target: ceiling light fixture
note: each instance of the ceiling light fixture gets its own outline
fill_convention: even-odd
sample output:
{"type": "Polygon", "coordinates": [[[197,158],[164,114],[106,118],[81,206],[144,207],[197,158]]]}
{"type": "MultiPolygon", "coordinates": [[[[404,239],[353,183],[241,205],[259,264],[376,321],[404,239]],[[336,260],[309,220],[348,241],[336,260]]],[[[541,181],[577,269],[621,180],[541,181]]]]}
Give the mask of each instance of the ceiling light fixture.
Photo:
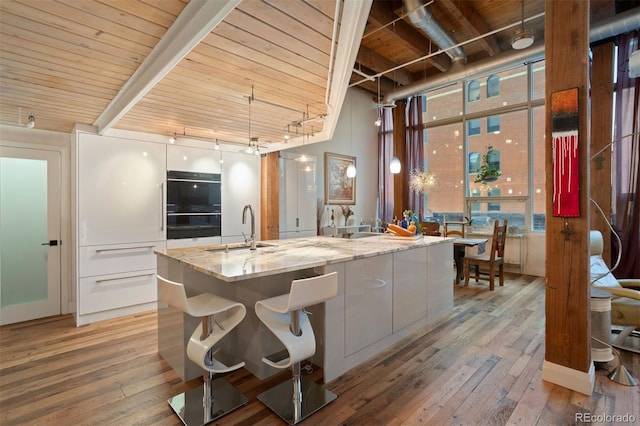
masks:
{"type": "Polygon", "coordinates": [[[29,113],[28,116],[28,120],[26,124],[26,127],[31,129],[35,127],[35,116],[31,113],[29,113]]]}
{"type": "Polygon", "coordinates": [[[220,150],[220,146],[218,141],[216,138],[215,145],[214,149],[216,150],[220,150]]]}
{"type": "Polygon", "coordinates": [[[169,138],[169,142],[170,144],[174,144],[176,141],[176,135],[174,132],[174,135],[169,138]]]}
{"type": "Polygon", "coordinates": [[[289,125],[287,125],[287,127],[286,131],[284,135],[284,140],[287,141],[290,139],[290,132],[289,125]]]}
{"type": "Polygon", "coordinates": [[[524,0],[521,0],[522,17],[522,21],[521,26],[517,27],[512,37],[511,44],[513,49],[519,50],[524,49],[530,47],[533,43],[535,39],[533,32],[526,27],[524,17],[524,0]]]}

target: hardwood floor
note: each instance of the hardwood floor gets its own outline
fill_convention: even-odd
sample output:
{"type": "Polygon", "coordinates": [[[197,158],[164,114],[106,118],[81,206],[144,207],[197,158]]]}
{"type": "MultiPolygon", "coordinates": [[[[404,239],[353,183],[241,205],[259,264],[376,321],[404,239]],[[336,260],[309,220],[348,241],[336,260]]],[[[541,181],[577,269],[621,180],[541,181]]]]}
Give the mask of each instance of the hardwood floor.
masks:
{"type": "MultiPolygon", "coordinates": [[[[544,357],[544,282],[542,278],[509,276],[504,285],[489,293],[487,284],[456,287],[454,312],[440,323],[420,330],[377,357],[325,386],[339,395],[338,399],[303,423],[310,425],[408,425],[423,424],[480,425],[549,425],[576,424],[576,414],[635,416],[635,421],[640,423],[640,388],[620,385],[608,379],[605,370],[598,368],[594,395],[590,397],[541,381],[541,368],[544,357]]],[[[183,382],[157,354],[156,312],[149,312],[76,328],[71,316],[56,317],[0,327],[0,424],[109,425],[181,425],[166,402],[169,397],[197,385],[200,379],[183,382]]],[[[288,371],[262,382],[243,369],[226,376],[227,380],[240,389],[250,400],[248,405],[222,418],[219,424],[280,425],[284,423],[256,399],[257,394],[288,377],[288,371]]],[[[623,363],[636,379],[640,379],[640,355],[622,352],[623,363]]],[[[591,424],[626,424],[611,417],[591,424]]],[[[311,373],[311,379],[320,380],[323,372],[317,369],[311,373]]]]}

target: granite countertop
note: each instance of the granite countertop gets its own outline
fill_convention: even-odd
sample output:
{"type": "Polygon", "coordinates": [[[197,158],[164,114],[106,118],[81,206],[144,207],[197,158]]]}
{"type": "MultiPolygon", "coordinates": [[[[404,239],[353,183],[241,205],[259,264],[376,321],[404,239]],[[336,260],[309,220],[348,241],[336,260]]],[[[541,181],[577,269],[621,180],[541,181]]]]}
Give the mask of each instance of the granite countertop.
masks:
{"type": "Polygon", "coordinates": [[[228,253],[223,245],[159,250],[155,254],[176,260],[196,270],[224,281],[231,282],[272,275],[280,273],[322,266],[437,244],[452,243],[454,238],[424,236],[417,239],[379,235],[353,239],[326,237],[315,237],[260,241],[258,245],[265,245],[252,252],[245,244],[228,244],[228,253]]]}

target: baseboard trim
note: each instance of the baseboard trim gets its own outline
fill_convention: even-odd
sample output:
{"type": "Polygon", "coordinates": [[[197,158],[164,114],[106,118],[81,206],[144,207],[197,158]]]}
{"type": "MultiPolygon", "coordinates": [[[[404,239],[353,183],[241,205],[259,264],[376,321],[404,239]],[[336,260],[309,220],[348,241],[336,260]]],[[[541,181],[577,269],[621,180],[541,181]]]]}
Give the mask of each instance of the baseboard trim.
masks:
{"type": "Polygon", "coordinates": [[[544,380],[584,394],[588,396],[592,395],[595,383],[595,367],[592,361],[590,364],[589,371],[585,372],[576,370],[544,360],[542,370],[542,379],[544,380]]]}

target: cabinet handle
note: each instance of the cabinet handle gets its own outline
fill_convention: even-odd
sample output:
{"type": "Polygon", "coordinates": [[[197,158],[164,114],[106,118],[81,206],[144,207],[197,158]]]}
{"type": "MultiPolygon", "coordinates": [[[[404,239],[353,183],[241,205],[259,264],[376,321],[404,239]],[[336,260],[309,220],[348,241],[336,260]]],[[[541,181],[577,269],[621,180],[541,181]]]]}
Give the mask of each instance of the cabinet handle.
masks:
{"type": "Polygon", "coordinates": [[[381,279],[373,279],[373,283],[369,288],[375,289],[378,288],[382,288],[386,286],[387,284],[387,282],[381,279]]]}
{"type": "Polygon", "coordinates": [[[99,283],[110,281],[125,280],[125,279],[136,278],[155,275],[155,273],[147,273],[145,274],[131,275],[129,276],[113,278],[109,278],[99,279],[94,282],[99,283]]]}
{"type": "Polygon", "coordinates": [[[146,249],[152,248],[156,246],[154,245],[143,245],[145,246],[126,247],[110,248],[96,249],[95,252],[97,253],[109,251],[127,250],[146,249]]]}
{"type": "Polygon", "coordinates": [[[164,208],[164,182],[160,182],[160,202],[161,206],[160,213],[160,230],[164,232],[164,223],[165,219],[164,208]]]}
{"type": "Polygon", "coordinates": [[[296,218],[296,227],[297,227],[301,226],[299,224],[299,218],[296,218]]]}

